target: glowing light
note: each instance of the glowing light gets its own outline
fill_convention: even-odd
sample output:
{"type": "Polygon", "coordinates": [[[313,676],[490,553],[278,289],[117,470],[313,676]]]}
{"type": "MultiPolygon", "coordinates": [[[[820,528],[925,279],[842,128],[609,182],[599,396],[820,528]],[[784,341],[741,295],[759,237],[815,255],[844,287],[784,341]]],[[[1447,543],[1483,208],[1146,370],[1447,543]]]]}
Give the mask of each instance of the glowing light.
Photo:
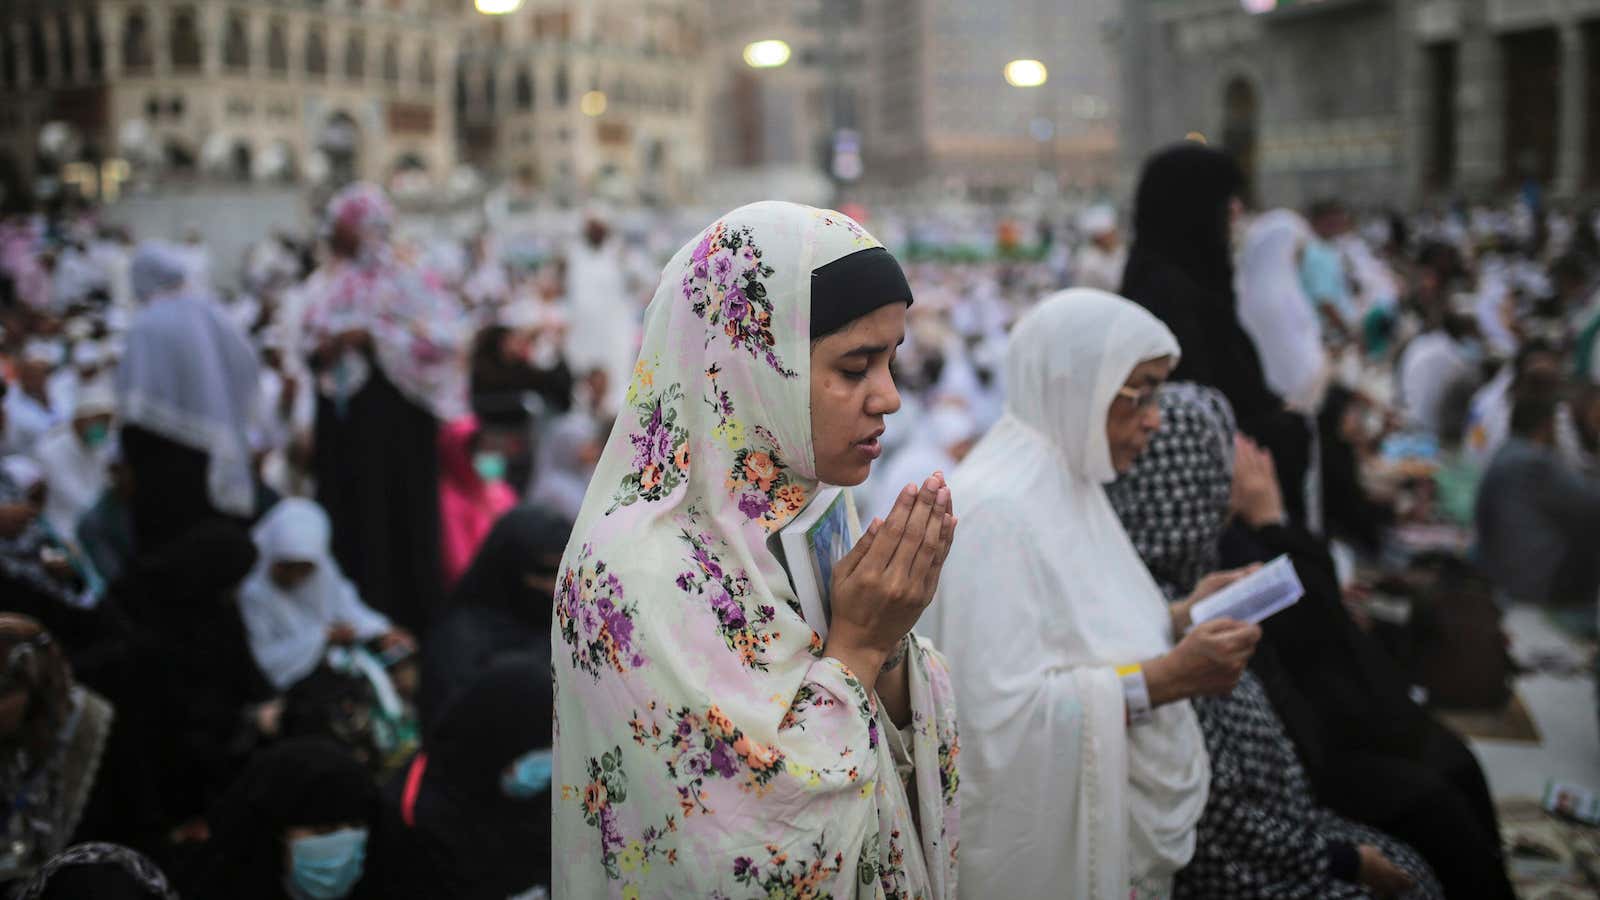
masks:
{"type": "Polygon", "coordinates": [[[743,49],[743,60],[752,68],[773,68],[780,67],[787,63],[791,56],[791,48],[785,41],[773,39],[752,42],[743,49]]]}
{"type": "Polygon", "coordinates": [[[591,117],[597,117],[604,114],[608,105],[607,96],[601,91],[593,90],[584,94],[580,99],[580,111],[585,115],[591,117]]]}
{"type": "Polygon", "coordinates": [[[1017,87],[1037,87],[1046,83],[1048,76],[1047,70],[1043,63],[1035,59],[1015,59],[1005,65],[1004,72],[1004,77],[1008,84],[1017,87]]]}
{"type": "Polygon", "coordinates": [[[487,15],[504,15],[514,12],[522,6],[522,0],[476,0],[475,5],[478,12],[487,15]]]}

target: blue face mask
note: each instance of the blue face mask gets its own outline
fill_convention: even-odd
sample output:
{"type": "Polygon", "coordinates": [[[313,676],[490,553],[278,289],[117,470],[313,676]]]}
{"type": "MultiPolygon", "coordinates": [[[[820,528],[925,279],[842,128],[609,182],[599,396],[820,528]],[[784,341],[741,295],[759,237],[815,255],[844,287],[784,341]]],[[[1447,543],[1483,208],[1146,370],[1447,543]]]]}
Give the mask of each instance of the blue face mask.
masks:
{"type": "Polygon", "coordinates": [[[491,452],[480,452],[474,456],[473,462],[475,470],[484,481],[491,482],[503,481],[506,475],[507,463],[503,454],[491,452]]]}
{"type": "Polygon", "coordinates": [[[551,783],[552,774],[553,750],[547,748],[529,752],[516,760],[502,777],[501,786],[506,796],[515,799],[529,799],[548,789],[551,783]]]}
{"type": "Polygon", "coordinates": [[[84,444],[91,449],[97,449],[105,444],[110,434],[109,426],[102,422],[93,422],[86,427],[83,436],[84,444]]]}
{"type": "Polygon", "coordinates": [[[339,900],[348,896],[362,876],[368,832],[367,828],[353,828],[295,840],[291,844],[291,862],[290,885],[297,894],[313,900],[339,900]]]}

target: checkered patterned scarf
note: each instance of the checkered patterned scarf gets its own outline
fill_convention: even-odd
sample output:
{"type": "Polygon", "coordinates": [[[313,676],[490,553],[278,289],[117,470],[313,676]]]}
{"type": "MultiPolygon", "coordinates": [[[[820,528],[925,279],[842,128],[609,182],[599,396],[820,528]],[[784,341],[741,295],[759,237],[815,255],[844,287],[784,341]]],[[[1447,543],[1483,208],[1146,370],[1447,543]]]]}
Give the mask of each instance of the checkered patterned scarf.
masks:
{"type": "Polygon", "coordinates": [[[1213,388],[1190,383],[1175,383],[1163,387],[1160,398],[1162,426],[1132,469],[1106,488],[1107,494],[1132,543],[1170,601],[1187,595],[1201,577],[1217,568],[1219,540],[1228,518],[1233,466],[1234,415],[1226,398],[1213,388]]]}

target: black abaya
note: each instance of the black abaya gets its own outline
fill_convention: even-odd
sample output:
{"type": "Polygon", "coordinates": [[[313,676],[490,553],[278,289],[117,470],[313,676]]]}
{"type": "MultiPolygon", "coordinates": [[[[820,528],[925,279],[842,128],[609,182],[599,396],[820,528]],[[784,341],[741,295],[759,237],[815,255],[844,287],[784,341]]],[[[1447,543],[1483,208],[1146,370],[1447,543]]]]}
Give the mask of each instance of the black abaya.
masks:
{"type": "Polygon", "coordinates": [[[429,412],[406,399],[374,362],[368,382],[342,406],[326,396],[318,396],[312,469],[317,483],[317,499],[332,521],[332,551],[341,568],[356,585],[364,602],[400,625],[420,634],[435,609],[442,590],[437,447],[438,422],[429,412]]]}
{"type": "Polygon", "coordinates": [[[551,788],[531,797],[509,798],[501,788],[502,774],[525,753],[551,747],[553,695],[548,652],[503,658],[489,667],[447,708],[436,731],[425,739],[422,754],[392,780],[385,792],[385,819],[377,832],[368,871],[371,896],[402,900],[448,897],[460,900],[499,900],[551,884],[551,788]]]}
{"type": "Polygon", "coordinates": [[[1340,814],[1379,829],[1411,845],[1429,861],[1449,897],[1512,898],[1501,855],[1497,814],[1480,766],[1461,739],[1437,723],[1409,699],[1404,676],[1371,638],[1357,628],[1344,608],[1333,564],[1323,546],[1295,527],[1276,526],[1247,530],[1240,526],[1224,541],[1222,565],[1230,568],[1288,553],[1306,590],[1301,602],[1263,622],[1262,649],[1252,663],[1301,753],[1321,803],[1340,814]]]}
{"type": "Polygon", "coordinates": [[[123,458],[132,474],[133,487],[130,503],[135,553],[154,552],[198,523],[223,516],[211,502],[207,484],[208,455],[136,425],[125,425],[120,431],[120,447],[123,458]]]}
{"type": "MultiPolygon", "coordinates": [[[[1257,349],[1238,321],[1230,243],[1230,202],[1244,187],[1239,167],[1225,154],[1199,144],[1183,143],[1155,155],[1145,165],[1137,192],[1134,223],[1135,238],[1125,270],[1121,294],[1159,317],[1175,335],[1183,353],[1169,380],[1193,382],[1218,388],[1229,400],[1241,430],[1272,452],[1281,485],[1302,486],[1310,464],[1310,431],[1303,419],[1285,410],[1281,399],[1267,385],[1257,349]]],[[[1297,489],[1285,489],[1285,503],[1294,521],[1305,522],[1304,493],[1297,489]]]]}
{"type": "Polygon", "coordinates": [[[572,524],[554,512],[539,507],[523,506],[506,513],[494,526],[452,594],[449,607],[433,628],[423,650],[420,710],[424,734],[431,734],[451,701],[498,657],[549,647],[554,587],[572,524]]]}

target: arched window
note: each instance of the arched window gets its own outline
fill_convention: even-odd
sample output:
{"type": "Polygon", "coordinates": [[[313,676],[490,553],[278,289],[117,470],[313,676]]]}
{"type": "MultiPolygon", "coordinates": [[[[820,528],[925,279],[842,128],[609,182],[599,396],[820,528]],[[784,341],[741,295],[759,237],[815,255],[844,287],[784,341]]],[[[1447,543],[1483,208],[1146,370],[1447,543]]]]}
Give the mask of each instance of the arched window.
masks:
{"type": "Polygon", "coordinates": [[[568,104],[570,91],[569,78],[566,67],[563,63],[556,71],[554,89],[554,102],[559,107],[564,107],[568,104]]]}
{"type": "Polygon", "coordinates": [[[198,26],[195,11],[191,8],[182,8],[175,12],[172,21],[170,40],[170,56],[174,68],[191,70],[200,68],[202,61],[202,39],[198,26]]]}
{"type": "Polygon", "coordinates": [[[363,35],[359,32],[351,32],[346,39],[344,59],[344,72],[346,77],[352,80],[360,80],[364,78],[365,72],[365,45],[363,35]]]}
{"type": "Polygon", "coordinates": [[[535,98],[533,81],[530,71],[525,67],[521,67],[517,73],[514,87],[515,103],[519,110],[531,110],[534,106],[535,98]]]}
{"type": "Polygon", "coordinates": [[[314,27],[307,32],[305,47],[305,69],[308,74],[316,76],[324,76],[327,72],[327,55],[323,37],[320,29],[314,27]]]}
{"type": "Polygon", "coordinates": [[[98,76],[104,72],[104,55],[103,36],[100,28],[98,14],[91,10],[87,15],[85,26],[85,39],[88,68],[91,75],[98,76]]]}
{"type": "Polygon", "coordinates": [[[277,73],[286,73],[288,69],[288,51],[286,31],[286,26],[283,20],[275,19],[270,23],[267,38],[266,55],[267,67],[270,72],[277,73]]]}
{"type": "Polygon", "coordinates": [[[382,75],[384,80],[391,84],[397,84],[401,78],[398,42],[392,38],[385,43],[382,61],[382,75]]]}
{"type": "Polygon", "coordinates": [[[497,78],[495,72],[491,70],[484,75],[483,84],[483,97],[485,110],[492,115],[496,112],[498,98],[497,93],[497,78]]]}
{"type": "Polygon", "coordinates": [[[63,12],[57,16],[56,26],[61,79],[71,80],[75,77],[77,61],[75,51],[75,45],[71,20],[67,13],[63,12]]]}
{"type": "Polygon", "coordinates": [[[48,53],[42,25],[38,20],[30,20],[27,27],[28,47],[30,77],[36,85],[45,82],[49,76],[49,66],[48,53]]]}
{"type": "Polygon", "coordinates": [[[223,62],[227,68],[235,70],[247,70],[250,64],[250,49],[246,21],[242,15],[234,14],[228,18],[223,45],[223,62]]]}
{"type": "Polygon", "coordinates": [[[140,70],[149,68],[152,63],[153,55],[151,50],[148,24],[142,10],[136,9],[130,12],[124,23],[122,39],[123,66],[130,70],[140,70]]]}

